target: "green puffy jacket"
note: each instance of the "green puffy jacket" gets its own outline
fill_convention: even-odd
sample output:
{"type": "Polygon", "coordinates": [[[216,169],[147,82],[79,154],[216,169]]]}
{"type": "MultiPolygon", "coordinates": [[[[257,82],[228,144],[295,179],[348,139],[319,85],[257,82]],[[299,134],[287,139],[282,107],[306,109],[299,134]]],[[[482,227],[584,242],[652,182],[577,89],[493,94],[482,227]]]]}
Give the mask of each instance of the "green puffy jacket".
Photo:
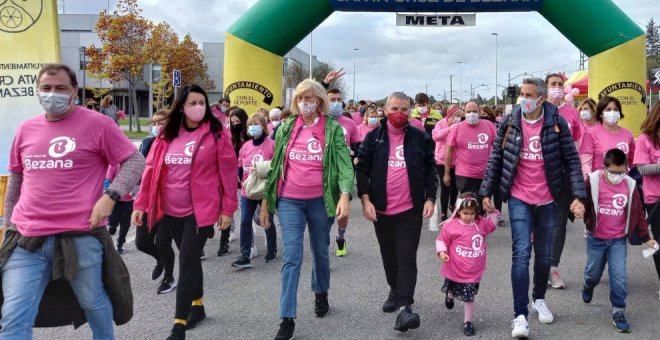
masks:
{"type": "MultiPolygon", "coordinates": [[[[327,216],[333,218],[336,214],[336,207],[342,192],[352,192],[354,174],[349,152],[341,126],[332,118],[325,116],[325,142],[323,164],[323,186],[324,198],[327,216]]],[[[299,115],[291,115],[285,124],[278,129],[276,136],[276,144],[274,154],[270,164],[270,168],[266,182],[264,196],[268,203],[268,209],[270,213],[276,213],[276,204],[278,185],[279,181],[283,176],[286,155],[285,154],[293,131],[294,123],[299,115]]]]}

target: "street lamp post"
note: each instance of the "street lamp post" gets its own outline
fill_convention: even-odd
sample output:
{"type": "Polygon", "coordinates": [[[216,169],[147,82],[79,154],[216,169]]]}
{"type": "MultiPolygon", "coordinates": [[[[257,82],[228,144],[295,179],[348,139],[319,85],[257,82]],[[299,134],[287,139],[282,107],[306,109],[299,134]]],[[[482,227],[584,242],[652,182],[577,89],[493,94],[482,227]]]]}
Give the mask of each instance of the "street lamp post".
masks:
{"type": "Polygon", "coordinates": [[[457,63],[459,64],[459,106],[462,106],[462,61],[458,61],[457,63]]]}
{"type": "Polygon", "coordinates": [[[498,33],[492,33],[493,36],[495,36],[495,86],[495,106],[499,105],[498,104],[498,95],[497,91],[498,77],[498,33]]]}
{"type": "Polygon", "coordinates": [[[450,104],[453,104],[453,76],[455,75],[450,75],[450,104]]]}
{"type": "Polygon", "coordinates": [[[353,51],[353,104],[355,107],[356,93],[356,51],[357,51],[361,50],[358,48],[354,48],[353,51]]]}

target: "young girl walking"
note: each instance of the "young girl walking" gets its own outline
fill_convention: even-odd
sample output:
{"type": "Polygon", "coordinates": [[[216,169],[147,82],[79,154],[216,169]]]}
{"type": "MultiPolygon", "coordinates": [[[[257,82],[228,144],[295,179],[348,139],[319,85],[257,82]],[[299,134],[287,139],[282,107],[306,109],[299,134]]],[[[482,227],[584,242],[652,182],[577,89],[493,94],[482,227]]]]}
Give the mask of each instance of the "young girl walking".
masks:
{"type": "Polygon", "coordinates": [[[472,320],[475,298],[478,292],[481,276],[485,272],[487,255],[486,248],[486,237],[496,229],[495,224],[488,219],[478,216],[479,208],[476,195],[470,192],[465,192],[458,197],[456,207],[450,219],[444,222],[440,233],[436,241],[436,252],[442,261],[441,275],[446,278],[441,292],[446,293],[445,306],[449,309],[453,309],[455,298],[464,302],[464,335],[473,336],[476,332],[472,320]]]}

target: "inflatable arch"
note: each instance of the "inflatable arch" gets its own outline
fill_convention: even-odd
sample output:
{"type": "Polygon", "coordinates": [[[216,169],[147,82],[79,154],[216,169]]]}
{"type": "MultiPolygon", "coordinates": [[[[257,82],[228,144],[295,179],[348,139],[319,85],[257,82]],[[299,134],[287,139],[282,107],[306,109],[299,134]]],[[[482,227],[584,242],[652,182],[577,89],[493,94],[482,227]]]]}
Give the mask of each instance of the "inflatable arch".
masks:
{"type": "Polygon", "coordinates": [[[517,1],[495,0],[279,0],[260,0],[228,29],[225,40],[224,95],[230,97],[233,104],[247,108],[249,112],[255,112],[258,107],[280,105],[283,101],[283,56],[335,11],[404,12],[514,12],[537,11],[561,32],[564,36],[589,57],[589,97],[596,99],[603,95],[617,96],[622,102],[626,118],[621,123],[638,135],[641,123],[646,115],[646,86],[645,32],[610,0],[523,0],[517,1]]]}

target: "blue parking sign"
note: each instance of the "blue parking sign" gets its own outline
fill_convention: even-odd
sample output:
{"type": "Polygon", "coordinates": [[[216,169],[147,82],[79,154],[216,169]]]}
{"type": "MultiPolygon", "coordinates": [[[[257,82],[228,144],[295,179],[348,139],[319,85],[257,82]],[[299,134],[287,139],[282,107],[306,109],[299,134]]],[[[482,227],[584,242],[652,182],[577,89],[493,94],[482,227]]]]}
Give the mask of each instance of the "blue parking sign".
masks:
{"type": "Polygon", "coordinates": [[[173,82],[173,86],[176,87],[181,87],[181,70],[174,69],[173,72],[173,78],[172,76],[173,82]]]}

